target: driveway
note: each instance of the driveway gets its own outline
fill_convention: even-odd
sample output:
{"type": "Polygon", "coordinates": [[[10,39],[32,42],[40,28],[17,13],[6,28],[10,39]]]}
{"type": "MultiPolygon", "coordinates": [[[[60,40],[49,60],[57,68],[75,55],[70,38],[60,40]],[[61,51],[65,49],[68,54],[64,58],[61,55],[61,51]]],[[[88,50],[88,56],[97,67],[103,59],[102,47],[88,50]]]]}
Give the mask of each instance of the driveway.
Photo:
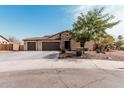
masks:
{"type": "Polygon", "coordinates": [[[24,60],[31,60],[38,59],[36,60],[40,59],[38,60],[43,59],[53,59],[57,58],[58,54],[58,52],[56,51],[23,51],[19,52],[7,51],[1,51],[0,54],[0,62],[11,61],[17,61],[21,60],[19,61],[24,60]]]}
{"type": "Polygon", "coordinates": [[[55,87],[69,88],[76,87],[74,88],[95,87],[101,87],[99,88],[105,87],[103,88],[110,87],[116,87],[114,88],[120,87],[124,87],[124,63],[121,61],[114,61],[86,59],[60,59],[62,60],[57,59],[58,53],[59,52],[52,51],[48,52],[44,51],[33,51],[31,52],[4,52],[0,53],[0,87],[11,87],[9,88],[16,87],[22,88],[29,87],[55,87]]]}

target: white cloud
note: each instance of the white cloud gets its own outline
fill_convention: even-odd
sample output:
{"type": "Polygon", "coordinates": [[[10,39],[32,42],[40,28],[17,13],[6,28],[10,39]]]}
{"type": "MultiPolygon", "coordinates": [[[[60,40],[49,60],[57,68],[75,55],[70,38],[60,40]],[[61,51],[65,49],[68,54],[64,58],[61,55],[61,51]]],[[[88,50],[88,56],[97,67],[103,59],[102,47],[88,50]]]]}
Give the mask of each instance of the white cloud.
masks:
{"type": "MultiPolygon", "coordinates": [[[[103,6],[106,7],[105,12],[105,13],[109,13],[115,16],[115,19],[113,21],[117,20],[121,20],[121,22],[117,25],[111,29],[107,30],[108,33],[116,37],[119,35],[123,35],[124,37],[124,6],[119,6],[116,5],[112,6],[103,6]]],[[[77,16],[80,15],[81,12],[85,13],[89,10],[91,10],[98,7],[104,7],[102,6],[79,6],[75,7],[71,9],[71,13],[73,14],[73,18],[76,19],[77,16]]]]}

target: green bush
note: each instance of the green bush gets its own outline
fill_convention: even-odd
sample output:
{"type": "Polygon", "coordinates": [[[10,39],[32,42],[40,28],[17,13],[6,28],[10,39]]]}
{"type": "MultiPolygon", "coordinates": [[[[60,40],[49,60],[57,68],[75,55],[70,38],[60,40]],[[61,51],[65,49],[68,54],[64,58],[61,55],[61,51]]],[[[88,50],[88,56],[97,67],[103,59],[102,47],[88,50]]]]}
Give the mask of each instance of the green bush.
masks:
{"type": "Polygon", "coordinates": [[[120,50],[124,50],[124,45],[122,45],[121,47],[120,45],[120,50]]]}

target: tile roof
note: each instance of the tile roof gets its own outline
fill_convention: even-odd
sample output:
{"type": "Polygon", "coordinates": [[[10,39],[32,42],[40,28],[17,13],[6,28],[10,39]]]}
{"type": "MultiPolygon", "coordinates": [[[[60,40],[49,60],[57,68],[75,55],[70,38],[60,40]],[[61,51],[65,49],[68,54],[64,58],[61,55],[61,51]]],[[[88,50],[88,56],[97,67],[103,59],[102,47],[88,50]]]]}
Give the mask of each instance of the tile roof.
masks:
{"type": "Polygon", "coordinates": [[[41,37],[35,37],[27,38],[23,39],[23,41],[30,40],[54,40],[56,39],[51,39],[51,37],[56,36],[54,35],[60,34],[64,32],[68,32],[70,31],[64,31],[62,32],[60,32],[56,34],[52,35],[48,35],[41,37]]]}
{"type": "Polygon", "coordinates": [[[45,40],[49,38],[51,36],[44,36],[42,37],[34,37],[22,39],[25,41],[26,40],[45,40]]]}

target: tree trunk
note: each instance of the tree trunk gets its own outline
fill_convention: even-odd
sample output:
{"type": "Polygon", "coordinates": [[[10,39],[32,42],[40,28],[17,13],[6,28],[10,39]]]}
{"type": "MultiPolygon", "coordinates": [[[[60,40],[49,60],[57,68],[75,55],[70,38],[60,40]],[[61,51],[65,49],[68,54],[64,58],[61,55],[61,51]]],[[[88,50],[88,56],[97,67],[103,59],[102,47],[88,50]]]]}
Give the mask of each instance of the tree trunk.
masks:
{"type": "Polygon", "coordinates": [[[80,42],[80,46],[83,50],[83,54],[85,54],[84,44],[86,44],[84,42],[80,42]]]}

